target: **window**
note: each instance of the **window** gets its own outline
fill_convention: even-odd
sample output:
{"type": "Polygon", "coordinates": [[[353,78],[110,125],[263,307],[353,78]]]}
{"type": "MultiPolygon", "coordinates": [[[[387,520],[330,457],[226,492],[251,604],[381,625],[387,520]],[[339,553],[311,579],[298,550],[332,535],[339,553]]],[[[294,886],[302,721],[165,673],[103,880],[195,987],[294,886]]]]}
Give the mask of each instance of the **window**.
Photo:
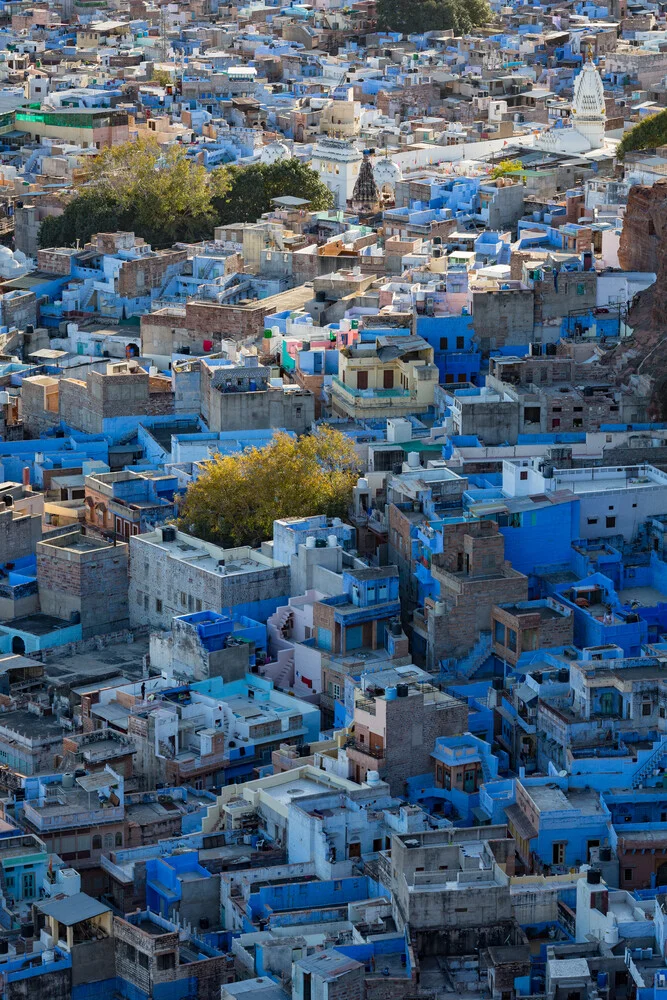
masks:
{"type": "Polygon", "coordinates": [[[465,345],[465,338],[462,336],[457,336],[456,341],[456,345],[457,349],[461,350],[464,349],[465,345]]]}
{"type": "Polygon", "coordinates": [[[202,603],[201,599],[196,599],[195,604],[195,608],[197,612],[201,612],[202,608],[202,603]]]}
{"type": "Polygon", "coordinates": [[[582,297],[585,293],[585,285],[582,283],[578,283],[577,286],[577,295],[582,297]]]}
{"type": "Polygon", "coordinates": [[[180,597],[181,606],[185,608],[187,605],[187,596],[185,592],[181,592],[180,597]]]}
{"type": "Polygon", "coordinates": [[[642,705],[642,716],[650,716],[652,713],[652,702],[643,702],[642,705]]]}
{"type": "Polygon", "coordinates": [[[148,595],[144,595],[143,603],[144,605],[144,610],[148,612],[149,606],[149,600],[148,595]]]}
{"type": "Polygon", "coordinates": [[[528,477],[528,471],[523,469],[520,473],[520,480],[523,481],[527,481],[528,477]]]}
{"type": "Polygon", "coordinates": [[[517,648],[517,635],[516,631],[512,629],[507,629],[508,636],[508,640],[507,645],[511,652],[516,652],[517,648]]]}
{"type": "Polygon", "coordinates": [[[589,517],[587,520],[588,525],[596,525],[598,522],[598,518],[589,517]]]}
{"type": "Polygon", "coordinates": [[[624,880],[627,881],[631,881],[633,876],[633,869],[629,868],[625,868],[624,871],[624,880]]]}
{"type": "Polygon", "coordinates": [[[102,839],[100,835],[94,835],[92,839],[92,850],[100,850],[102,847],[102,839]]]}
{"type": "Polygon", "coordinates": [[[158,614],[162,613],[162,600],[160,599],[156,599],[155,602],[155,610],[158,614]]]}
{"type": "Polygon", "coordinates": [[[175,955],[172,951],[172,953],[161,954],[157,956],[157,967],[159,971],[163,971],[175,968],[175,955]]]}
{"type": "Polygon", "coordinates": [[[123,839],[122,832],[118,831],[117,831],[115,835],[115,846],[118,847],[122,847],[123,845],[123,839]]]}
{"type": "Polygon", "coordinates": [[[447,337],[441,337],[440,340],[440,350],[445,350],[445,352],[448,348],[448,342],[447,337]]]}
{"type": "Polygon", "coordinates": [[[606,528],[615,528],[616,524],[616,517],[614,516],[607,516],[606,519],[606,528]]]}

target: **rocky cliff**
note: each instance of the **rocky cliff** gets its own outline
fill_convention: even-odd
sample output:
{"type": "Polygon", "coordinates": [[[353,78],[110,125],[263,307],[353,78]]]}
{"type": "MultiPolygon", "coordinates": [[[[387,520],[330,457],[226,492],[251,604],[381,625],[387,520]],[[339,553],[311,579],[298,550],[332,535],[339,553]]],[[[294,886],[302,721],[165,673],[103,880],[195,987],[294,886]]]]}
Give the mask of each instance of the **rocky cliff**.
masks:
{"type": "Polygon", "coordinates": [[[654,271],[658,278],[652,287],[638,296],[628,316],[628,323],[634,329],[633,344],[620,346],[614,353],[613,365],[619,374],[627,376],[637,372],[654,380],[651,396],[652,412],[655,419],[666,419],[667,413],[667,181],[657,183],[651,187],[635,186],[630,190],[619,249],[619,262],[624,270],[654,271]]]}

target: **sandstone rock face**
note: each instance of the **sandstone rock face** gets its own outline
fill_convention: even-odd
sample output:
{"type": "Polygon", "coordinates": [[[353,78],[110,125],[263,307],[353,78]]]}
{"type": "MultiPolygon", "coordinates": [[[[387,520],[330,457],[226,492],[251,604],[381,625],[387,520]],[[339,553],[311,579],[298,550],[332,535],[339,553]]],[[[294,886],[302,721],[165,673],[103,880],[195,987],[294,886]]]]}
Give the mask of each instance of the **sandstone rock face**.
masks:
{"type": "Polygon", "coordinates": [[[667,182],[659,182],[651,187],[643,186],[633,186],[630,190],[619,249],[619,261],[623,269],[641,271],[659,271],[659,264],[667,249],[667,233],[663,233],[667,225],[667,182]]]}
{"type": "Polygon", "coordinates": [[[653,419],[664,420],[667,415],[667,328],[665,320],[667,316],[667,180],[651,186],[634,186],[630,190],[619,249],[619,263],[623,269],[656,272],[657,278],[655,284],[638,296],[628,316],[629,323],[634,329],[632,348],[621,346],[616,352],[615,364],[617,371],[627,376],[634,372],[652,378],[651,406],[653,419]]]}

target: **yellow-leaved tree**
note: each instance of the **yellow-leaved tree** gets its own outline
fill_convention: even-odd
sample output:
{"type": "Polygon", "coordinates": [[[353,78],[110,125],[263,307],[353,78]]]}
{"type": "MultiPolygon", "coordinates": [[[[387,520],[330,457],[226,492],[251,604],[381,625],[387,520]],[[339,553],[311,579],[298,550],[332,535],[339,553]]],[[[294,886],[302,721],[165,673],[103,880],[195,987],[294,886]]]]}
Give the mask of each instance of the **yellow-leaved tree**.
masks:
{"type": "Polygon", "coordinates": [[[350,437],[324,425],[311,435],[295,438],[286,433],[278,433],[268,446],[253,448],[232,456],[217,455],[207,462],[205,472],[190,485],[181,499],[179,525],[182,530],[226,547],[245,545],[257,546],[272,535],[273,519],[314,515],[341,516],[346,515],[359,469],[359,460],[350,437]]]}

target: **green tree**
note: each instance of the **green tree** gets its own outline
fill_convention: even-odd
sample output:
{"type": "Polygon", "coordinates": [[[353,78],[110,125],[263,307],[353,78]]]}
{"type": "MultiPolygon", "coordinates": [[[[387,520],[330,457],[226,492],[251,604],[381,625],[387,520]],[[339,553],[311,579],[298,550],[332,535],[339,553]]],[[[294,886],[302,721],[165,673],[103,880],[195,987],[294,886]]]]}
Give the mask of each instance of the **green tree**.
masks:
{"type": "Polygon", "coordinates": [[[236,456],[217,455],[208,462],[204,473],[189,486],[181,502],[179,528],[222,546],[257,545],[271,536],[273,520],[281,517],[323,514],[330,516],[345,515],[358,474],[359,462],[351,440],[336,429],[324,427],[313,434],[296,439],[285,433],[277,434],[268,446],[248,450],[236,456]]]}
{"type": "Polygon", "coordinates": [[[493,166],[490,175],[491,179],[496,179],[505,175],[515,173],[520,173],[523,169],[523,163],[519,160],[512,160],[506,159],[493,166]]]}
{"type": "MultiPolygon", "coordinates": [[[[246,167],[235,167],[223,168],[222,192],[213,194],[213,206],[221,225],[237,222],[255,221],[264,213],[270,211],[272,198],[291,195],[309,200],[311,209],[318,211],[330,208],[333,204],[333,195],[313,169],[294,158],[288,158],[269,165],[256,163],[246,167]]],[[[214,184],[220,183],[214,177],[214,184]]]]}
{"type": "Polygon", "coordinates": [[[655,148],[667,143],[667,109],[652,115],[648,116],[624,133],[616,151],[616,155],[621,160],[627,152],[651,148],[655,148]]]}
{"type": "Polygon", "coordinates": [[[150,83],[165,87],[173,83],[173,79],[171,74],[169,71],[161,69],[154,69],[150,83]]]}
{"type": "Polygon", "coordinates": [[[104,150],[91,163],[89,180],[85,188],[66,204],[62,215],[45,220],[39,232],[40,246],[75,245],[77,240],[83,243],[98,231],[131,230],[157,248],[169,247],[176,241],[197,241],[210,236],[216,219],[211,200],[213,193],[221,189],[221,177],[214,181],[204,166],[189,159],[181,144],[174,144],[164,151],[153,138],[144,138],[104,150]]]}
{"type": "Polygon", "coordinates": [[[405,34],[447,30],[452,29],[456,35],[468,33],[476,28],[485,26],[491,18],[491,11],[487,0],[377,0],[377,8],[378,27],[382,30],[396,31],[405,34]]]}

